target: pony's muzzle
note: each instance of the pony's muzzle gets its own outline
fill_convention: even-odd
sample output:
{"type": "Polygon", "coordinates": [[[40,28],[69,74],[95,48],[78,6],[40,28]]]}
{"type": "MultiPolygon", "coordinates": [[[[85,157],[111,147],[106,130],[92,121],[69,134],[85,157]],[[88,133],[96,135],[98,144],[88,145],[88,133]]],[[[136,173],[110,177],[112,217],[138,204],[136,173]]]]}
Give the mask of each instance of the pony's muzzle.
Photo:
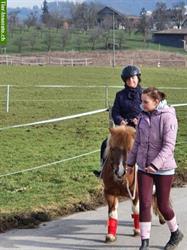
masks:
{"type": "Polygon", "coordinates": [[[122,178],[126,173],[126,170],[124,166],[120,166],[116,168],[115,169],[114,173],[118,178],[122,178]]]}

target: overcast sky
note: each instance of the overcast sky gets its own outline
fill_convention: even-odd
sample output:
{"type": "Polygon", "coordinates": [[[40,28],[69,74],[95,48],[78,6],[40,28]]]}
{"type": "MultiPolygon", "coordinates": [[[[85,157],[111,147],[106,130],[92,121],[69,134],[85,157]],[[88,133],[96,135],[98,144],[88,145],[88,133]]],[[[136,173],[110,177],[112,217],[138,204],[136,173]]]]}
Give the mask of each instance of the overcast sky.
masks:
{"type": "MultiPolygon", "coordinates": [[[[42,6],[43,0],[8,0],[8,7],[33,7],[34,5],[38,5],[40,8],[41,4],[42,6]]],[[[82,0],[73,0],[71,1],[78,2],[82,2],[82,0]]],[[[53,2],[56,0],[47,0],[47,2],[53,2]]]]}

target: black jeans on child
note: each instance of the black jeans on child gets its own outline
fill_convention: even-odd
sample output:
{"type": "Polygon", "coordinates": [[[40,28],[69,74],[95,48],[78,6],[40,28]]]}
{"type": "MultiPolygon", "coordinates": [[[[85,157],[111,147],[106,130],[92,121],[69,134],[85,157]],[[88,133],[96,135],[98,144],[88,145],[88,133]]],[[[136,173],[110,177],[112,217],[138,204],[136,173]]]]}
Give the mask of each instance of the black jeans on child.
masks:
{"type": "Polygon", "coordinates": [[[104,158],[104,154],[107,144],[107,139],[109,138],[107,138],[104,140],[103,141],[101,145],[100,154],[100,159],[101,165],[104,163],[105,159],[104,158]]]}

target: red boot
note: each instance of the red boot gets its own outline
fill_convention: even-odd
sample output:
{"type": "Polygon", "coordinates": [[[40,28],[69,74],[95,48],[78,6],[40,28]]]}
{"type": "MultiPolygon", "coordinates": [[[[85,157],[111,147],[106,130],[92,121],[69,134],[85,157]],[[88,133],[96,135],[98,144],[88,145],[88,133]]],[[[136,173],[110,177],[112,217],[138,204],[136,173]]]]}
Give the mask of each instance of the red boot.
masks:
{"type": "Polygon", "coordinates": [[[116,239],[117,226],[118,222],[117,220],[113,218],[109,218],[108,223],[108,233],[106,237],[106,242],[112,242],[116,240],[117,238],[116,239]]]}
{"type": "Polygon", "coordinates": [[[132,218],[134,219],[134,236],[139,235],[140,235],[140,231],[139,218],[139,214],[134,214],[136,213],[132,214],[132,218]]]}

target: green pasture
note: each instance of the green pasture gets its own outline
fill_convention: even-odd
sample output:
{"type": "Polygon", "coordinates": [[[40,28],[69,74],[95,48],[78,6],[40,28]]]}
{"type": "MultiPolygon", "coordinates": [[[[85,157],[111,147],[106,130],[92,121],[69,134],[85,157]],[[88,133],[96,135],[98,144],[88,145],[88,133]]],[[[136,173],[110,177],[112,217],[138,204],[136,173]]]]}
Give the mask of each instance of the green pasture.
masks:
{"type": "MultiPolygon", "coordinates": [[[[101,182],[93,175],[92,171],[99,168],[99,152],[73,160],[32,171],[5,177],[1,175],[35,167],[69,158],[99,149],[101,143],[108,133],[108,112],[98,114],[74,119],[61,122],[30,127],[10,129],[0,131],[0,210],[1,216],[10,216],[24,213],[28,214],[34,211],[43,211],[53,216],[60,214],[60,210],[65,210],[81,202],[89,202],[92,198],[101,188],[101,182]]],[[[108,101],[111,105],[117,92],[122,86],[120,75],[121,68],[97,67],[58,67],[48,66],[44,67],[20,66],[0,66],[0,85],[10,85],[10,112],[6,114],[6,87],[0,86],[0,128],[12,125],[27,123],[61,117],[104,108],[106,103],[106,86],[108,86],[108,101]],[[42,88],[38,85],[70,85],[75,87],[67,88],[42,88]],[[85,86],[93,86],[88,88],[85,86]]],[[[142,86],[169,87],[165,91],[168,97],[169,104],[178,103],[187,103],[187,69],[157,68],[142,68],[142,86]],[[170,89],[170,87],[180,87],[185,89],[170,89]]],[[[176,158],[179,166],[178,171],[184,170],[187,166],[187,125],[187,107],[176,107],[179,124],[179,130],[176,149],[176,158]]]]}
{"type": "MultiPolygon", "coordinates": [[[[43,28],[39,30],[34,27],[28,28],[30,29],[24,28],[15,29],[9,32],[8,43],[6,48],[8,53],[24,53],[35,52],[58,51],[73,51],[71,50],[79,51],[102,50],[107,50],[107,43],[113,43],[113,31],[111,30],[102,33],[98,36],[95,30],[83,31],[76,30],[72,29],[67,31],[62,30],[58,30],[54,28],[49,29],[43,28]],[[92,39],[94,33],[96,38],[92,39]]],[[[183,48],[178,48],[166,46],[156,44],[152,42],[152,33],[149,34],[146,42],[144,42],[144,38],[142,34],[135,32],[131,32],[130,35],[127,31],[121,30],[115,30],[115,37],[116,43],[121,45],[118,49],[122,50],[126,49],[131,50],[141,49],[150,50],[157,50],[175,52],[186,54],[183,48]]]]}

